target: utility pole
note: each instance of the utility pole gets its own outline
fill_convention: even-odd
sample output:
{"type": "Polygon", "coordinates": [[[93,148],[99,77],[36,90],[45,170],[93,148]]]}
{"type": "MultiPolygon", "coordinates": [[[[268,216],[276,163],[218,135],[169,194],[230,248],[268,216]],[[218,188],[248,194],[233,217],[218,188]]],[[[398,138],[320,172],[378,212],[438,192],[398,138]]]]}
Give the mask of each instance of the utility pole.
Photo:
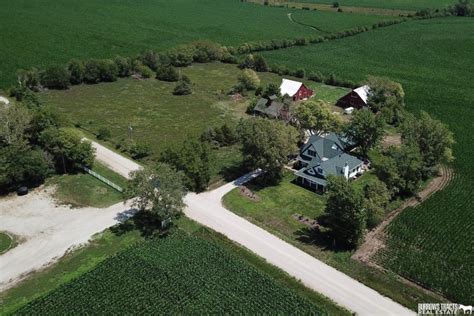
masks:
{"type": "Polygon", "coordinates": [[[130,142],[132,140],[133,132],[133,128],[130,122],[128,128],[128,134],[130,142]]]}

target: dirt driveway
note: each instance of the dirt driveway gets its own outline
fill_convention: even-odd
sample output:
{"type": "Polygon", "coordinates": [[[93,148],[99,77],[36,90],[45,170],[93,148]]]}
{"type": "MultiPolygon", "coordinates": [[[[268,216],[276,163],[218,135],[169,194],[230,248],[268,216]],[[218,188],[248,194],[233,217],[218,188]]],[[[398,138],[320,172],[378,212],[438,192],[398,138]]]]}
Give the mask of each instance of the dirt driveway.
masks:
{"type": "Polygon", "coordinates": [[[128,215],[128,206],[121,203],[116,204],[107,208],[72,208],[62,205],[56,205],[51,195],[54,187],[38,189],[28,195],[19,197],[14,195],[0,199],[0,231],[6,231],[20,237],[20,244],[0,256],[0,291],[5,290],[24,278],[28,273],[42,268],[63,255],[70,249],[85,243],[94,235],[115,224],[128,215]]]}

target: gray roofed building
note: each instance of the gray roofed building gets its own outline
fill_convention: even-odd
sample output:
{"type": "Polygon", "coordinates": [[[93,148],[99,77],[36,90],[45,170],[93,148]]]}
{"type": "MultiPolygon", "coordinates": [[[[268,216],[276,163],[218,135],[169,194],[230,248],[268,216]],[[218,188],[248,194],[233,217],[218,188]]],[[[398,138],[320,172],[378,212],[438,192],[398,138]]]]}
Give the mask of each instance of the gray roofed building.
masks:
{"type": "Polygon", "coordinates": [[[290,116],[289,110],[290,106],[279,100],[277,96],[271,96],[268,98],[260,98],[257,102],[254,108],[254,113],[256,113],[267,116],[271,118],[281,118],[287,120],[290,116]]]}
{"type": "Polygon", "coordinates": [[[297,159],[303,167],[295,173],[299,182],[314,189],[323,191],[327,185],[326,178],[331,175],[339,176],[343,176],[347,179],[353,177],[358,173],[362,172],[363,161],[352,155],[345,152],[348,145],[343,139],[333,132],[324,136],[312,135],[307,142],[302,148],[300,154],[297,159]]]}

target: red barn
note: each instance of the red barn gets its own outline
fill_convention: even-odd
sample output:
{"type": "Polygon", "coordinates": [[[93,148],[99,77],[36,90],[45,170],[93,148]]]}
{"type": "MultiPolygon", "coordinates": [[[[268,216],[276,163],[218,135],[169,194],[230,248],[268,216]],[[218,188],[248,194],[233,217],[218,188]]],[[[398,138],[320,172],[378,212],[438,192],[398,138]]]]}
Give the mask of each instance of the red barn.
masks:
{"type": "Polygon", "coordinates": [[[280,86],[280,92],[282,96],[283,96],[287,95],[293,99],[293,101],[298,101],[307,99],[313,95],[313,91],[305,86],[303,83],[287,79],[282,79],[282,82],[280,86]]]}
{"type": "Polygon", "coordinates": [[[353,90],[344,96],[339,99],[337,103],[340,106],[345,108],[350,107],[356,108],[359,109],[363,107],[367,106],[367,102],[369,91],[369,86],[365,85],[363,86],[353,90]]]}

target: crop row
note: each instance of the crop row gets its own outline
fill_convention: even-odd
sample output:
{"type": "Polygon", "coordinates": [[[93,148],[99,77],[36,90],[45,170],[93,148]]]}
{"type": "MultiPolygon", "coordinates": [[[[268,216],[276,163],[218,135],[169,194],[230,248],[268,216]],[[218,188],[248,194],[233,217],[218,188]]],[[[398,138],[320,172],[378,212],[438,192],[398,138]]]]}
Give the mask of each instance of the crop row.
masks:
{"type": "Polygon", "coordinates": [[[317,314],[321,311],[310,302],[291,291],[277,284],[270,278],[209,242],[177,232],[166,238],[151,240],[126,251],[115,257],[110,259],[91,272],[69,283],[46,296],[33,302],[18,312],[20,314],[127,314],[133,313],[162,314],[258,314],[274,312],[285,314],[317,314]]]}

